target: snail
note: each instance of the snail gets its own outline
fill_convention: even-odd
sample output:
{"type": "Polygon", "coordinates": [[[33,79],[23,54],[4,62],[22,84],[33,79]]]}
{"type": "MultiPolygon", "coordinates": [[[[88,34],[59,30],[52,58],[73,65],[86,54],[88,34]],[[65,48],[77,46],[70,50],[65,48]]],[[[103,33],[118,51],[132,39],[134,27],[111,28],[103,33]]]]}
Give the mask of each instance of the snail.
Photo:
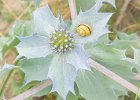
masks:
{"type": "Polygon", "coordinates": [[[90,35],[92,31],[90,26],[87,24],[81,24],[76,28],[76,32],[81,36],[89,36],[90,35]]]}

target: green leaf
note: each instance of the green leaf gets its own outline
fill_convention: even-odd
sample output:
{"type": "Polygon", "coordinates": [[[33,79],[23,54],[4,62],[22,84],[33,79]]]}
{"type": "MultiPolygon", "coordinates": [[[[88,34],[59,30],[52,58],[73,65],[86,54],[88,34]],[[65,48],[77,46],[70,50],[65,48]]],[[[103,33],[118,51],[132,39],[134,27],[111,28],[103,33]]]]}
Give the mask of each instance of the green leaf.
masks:
{"type": "Polygon", "coordinates": [[[135,67],[137,70],[139,74],[140,72],[140,49],[133,48],[134,56],[133,60],[132,58],[125,58],[123,59],[127,61],[131,63],[130,64],[138,65],[135,67]]]}
{"type": "Polygon", "coordinates": [[[82,0],[84,1],[79,0],[75,0],[76,2],[77,11],[79,12],[81,10],[79,9],[86,10],[92,7],[96,2],[95,0],[82,0]]]}
{"type": "MultiPolygon", "coordinates": [[[[80,99],[72,93],[70,92],[69,92],[66,98],[66,100],[82,100],[80,99]]],[[[57,95],[57,99],[55,100],[65,100],[59,96],[61,95],[57,95]]]]}
{"type": "Polygon", "coordinates": [[[111,42],[111,40],[109,38],[109,34],[104,34],[106,35],[103,35],[100,37],[98,41],[100,42],[98,43],[102,43],[107,44],[111,42]]]}
{"type": "Polygon", "coordinates": [[[11,91],[10,95],[13,97],[23,92],[21,87],[23,87],[24,73],[18,68],[19,69],[14,69],[14,73],[13,71],[11,80],[12,81],[9,88],[10,88],[11,91]]]}
{"type": "Polygon", "coordinates": [[[42,0],[26,0],[24,1],[30,2],[34,1],[35,6],[38,7],[39,7],[40,4],[42,0]]]}
{"type": "Polygon", "coordinates": [[[31,35],[33,31],[33,25],[31,24],[34,24],[30,21],[23,22],[21,21],[17,21],[13,26],[10,31],[8,36],[6,37],[4,37],[0,38],[0,59],[1,61],[3,57],[7,51],[15,47],[19,42],[19,40],[15,37],[20,36],[24,36],[31,35]]]}
{"type": "Polygon", "coordinates": [[[38,7],[39,7],[40,4],[42,0],[26,0],[24,1],[30,2],[34,1],[35,6],[38,7]]]}
{"type": "Polygon", "coordinates": [[[108,45],[98,43],[98,44],[93,45],[91,44],[90,44],[86,46],[85,47],[90,55],[91,55],[91,58],[103,65],[117,74],[128,80],[130,80],[132,69],[134,66],[131,65],[127,62],[123,61],[124,58],[126,58],[125,54],[125,50],[123,50],[117,49],[108,45]]]}
{"type": "Polygon", "coordinates": [[[75,30],[78,26],[82,24],[86,24],[90,26],[91,28],[91,35],[87,37],[82,37],[76,34],[75,37],[75,43],[92,43],[97,41],[99,37],[110,32],[108,29],[108,28],[107,24],[109,20],[112,15],[112,13],[100,13],[99,10],[100,9],[102,4],[99,2],[97,2],[92,8],[86,11],[85,12],[81,11],[80,12],[74,21],[72,21],[72,24],[70,29],[71,31],[76,33],[76,30],[75,30]]]}
{"type": "Polygon", "coordinates": [[[140,66],[140,49],[133,49],[134,51],[134,60],[136,64],[140,66]]]}
{"type": "Polygon", "coordinates": [[[9,33],[10,36],[27,36],[33,34],[34,28],[33,22],[31,21],[16,21],[14,25],[12,27],[9,33]]]}
{"type": "MultiPolygon", "coordinates": [[[[93,69],[93,72],[85,71],[83,70],[79,72],[77,78],[76,82],[78,86],[80,94],[88,100],[94,100],[92,99],[99,100],[103,99],[106,100],[116,100],[119,95],[126,94],[127,91],[123,87],[119,85],[115,82],[111,80],[105,76],[103,75],[99,72],[93,69]]],[[[107,68],[125,79],[129,81],[133,81],[131,80],[132,74],[132,68],[136,67],[135,66],[123,60],[126,56],[125,57],[125,52],[124,50],[120,50],[112,47],[108,45],[104,45],[104,44],[99,43],[94,45],[92,44],[86,45],[85,47],[90,55],[91,55],[91,58],[101,64],[107,68]]]]}
{"type": "Polygon", "coordinates": [[[37,8],[40,4],[42,0],[34,0],[36,6],[37,8]]]}
{"type": "Polygon", "coordinates": [[[108,3],[114,6],[115,8],[115,0],[98,0],[96,1],[100,1],[108,3]]]}
{"type": "Polygon", "coordinates": [[[53,59],[50,66],[48,76],[53,82],[52,92],[55,91],[57,91],[60,96],[65,99],[69,91],[72,91],[70,92],[74,93],[74,83],[76,76],[76,70],[72,65],[68,64],[65,62],[63,61],[65,61],[65,57],[60,55],[58,55],[56,54],[53,59]]]}
{"type": "Polygon", "coordinates": [[[115,35],[117,35],[116,39],[112,42],[108,43],[110,44],[107,44],[115,48],[123,50],[126,50],[126,55],[127,57],[131,57],[132,59],[133,55],[133,48],[132,50],[133,47],[139,49],[140,49],[140,43],[139,45],[140,40],[139,36],[135,33],[130,34],[130,35],[126,33],[121,32],[117,32],[117,34],[115,35]]]}
{"type": "Polygon", "coordinates": [[[15,68],[15,66],[6,64],[2,67],[0,67],[0,79],[1,79],[13,69],[15,68]]]}
{"type": "Polygon", "coordinates": [[[45,5],[47,6],[41,8],[37,8],[33,13],[33,20],[35,29],[35,33],[39,35],[42,35],[49,36],[50,33],[54,32],[54,29],[59,29],[60,27],[60,21],[59,17],[56,18],[53,14],[49,7],[49,5],[45,5]]]}
{"type": "Polygon", "coordinates": [[[52,90],[51,90],[52,92],[57,91],[61,97],[66,98],[67,95],[69,91],[72,91],[74,94],[74,82],[76,75],[76,69],[72,66],[67,64],[63,64],[65,63],[60,55],[50,55],[45,58],[36,58],[28,59],[24,60],[22,66],[21,64],[21,69],[25,74],[25,85],[29,83],[30,82],[35,81],[39,81],[46,80],[50,78],[53,82],[52,90]]]}
{"type": "Polygon", "coordinates": [[[96,71],[90,72],[92,71],[80,70],[78,73],[77,79],[76,82],[79,88],[79,91],[82,96],[86,98],[86,100],[117,100],[118,96],[121,95],[127,95],[127,91],[123,87],[119,85],[115,82],[110,79],[99,72],[95,70],[96,71]],[[120,91],[117,91],[118,90],[120,91]]]}
{"type": "Polygon", "coordinates": [[[49,94],[52,88],[52,85],[49,86],[45,88],[41,91],[40,91],[37,93],[33,95],[33,97],[38,96],[40,97],[41,96],[49,94]]]}
{"type": "Polygon", "coordinates": [[[86,10],[92,7],[97,1],[102,2],[106,2],[114,6],[115,8],[115,0],[82,0],[84,1],[79,0],[75,0],[76,2],[77,11],[79,12],[81,10],[79,9],[86,10]]]}
{"type": "Polygon", "coordinates": [[[15,47],[13,46],[16,46],[19,42],[19,40],[15,37],[10,36],[8,37],[4,37],[0,38],[0,59],[1,61],[3,57],[6,53],[7,52],[11,49],[15,47]]]}
{"type": "MultiPolygon", "coordinates": [[[[40,81],[50,79],[52,80],[53,84],[51,92],[55,92],[55,91],[64,99],[66,99],[66,97],[70,90],[74,95],[74,82],[76,78],[77,72],[76,68],[75,67],[79,68],[84,66],[85,68],[87,58],[85,55],[87,54],[83,52],[85,48],[78,47],[81,48],[76,50],[76,45],[72,52],[70,53],[62,54],[58,53],[54,53],[50,47],[48,35],[60,27],[66,26],[61,23],[60,22],[59,18],[54,17],[51,11],[50,10],[48,4],[47,6],[42,8],[38,8],[34,13],[35,34],[31,36],[25,37],[20,38],[20,42],[21,41],[17,47],[18,53],[19,51],[19,56],[24,56],[28,58],[23,63],[22,68],[21,68],[25,74],[25,84],[28,84],[29,82],[36,81],[40,81]],[[70,64],[67,63],[67,60],[71,61],[69,62],[70,64]],[[38,36],[40,35],[45,35],[43,36],[38,36]],[[51,53],[55,55],[50,55],[51,53]],[[73,57],[74,58],[76,59],[74,61],[73,57]],[[77,61],[76,57],[77,58],[79,59],[77,61]],[[67,55],[70,54],[70,56],[67,55]],[[76,63],[73,62],[76,61],[76,63]],[[79,52],[80,49],[80,54],[79,52]],[[45,58],[40,58],[43,57],[45,58]]],[[[95,42],[100,36],[109,32],[108,30],[107,23],[112,14],[113,13],[98,13],[99,8],[101,7],[100,2],[98,7],[98,4],[86,12],[82,12],[78,15],[77,20],[73,26],[73,31],[80,24],[84,23],[88,24],[92,27],[93,25],[93,30],[91,35],[90,38],[84,37],[86,38],[78,38],[81,39],[83,43],[88,41],[92,42],[95,42]],[[90,20],[89,18],[90,15],[90,20]]],[[[77,41],[76,38],[75,41],[77,41]]]]}
{"type": "Polygon", "coordinates": [[[45,57],[50,54],[52,53],[52,51],[48,42],[48,38],[43,36],[39,36],[33,35],[34,36],[22,37],[19,38],[21,42],[17,45],[17,48],[16,46],[18,53],[19,51],[19,55],[17,56],[21,57],[24,56],[28,58],[34,58],[45,57]]]}
{"type": "Polygon", "coordinates": [[[47,80],[48,79],[47,75],[48,77],[49,64],[51,63],[51,59],[54,57],[51,55],[50,55],[46,58],[40,58],[28,59],[24,60],[22,66],[21,64],[21,69],[25,74],[25,84],[29,84],[27,83],[34,81],[38,81],[47,80]]]}
{"type": "Polygon", "coordinates": [[[138,33],[132,33],[130,34],[122,32],[117,32],[117,37],[121,40],[133,40],[140,39],[138,35],[136,34],[138,33]]]}
{"type": "Polygon", "coordinates": [[[121,32],[117,32],[117,37],[110,45],[114,47],[120,49],[124,49],[122,50],[127,49],[131,47],[140,48],[139,42],[140,44],[140,39],[138,35],[135,33],[134,33],[130,35],[129,35],[126,33],[121,32]]]}

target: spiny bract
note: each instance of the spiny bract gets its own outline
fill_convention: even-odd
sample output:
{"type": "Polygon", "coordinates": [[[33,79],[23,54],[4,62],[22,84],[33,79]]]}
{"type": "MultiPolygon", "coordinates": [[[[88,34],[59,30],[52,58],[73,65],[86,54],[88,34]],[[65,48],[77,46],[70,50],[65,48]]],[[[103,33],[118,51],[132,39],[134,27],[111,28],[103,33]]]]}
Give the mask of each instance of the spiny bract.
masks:
{"type": "Polygon", "coordinates": [[[90,56],[87,53],[84,48],[84,44],[89,43],[93,43],[97,41],[100,36],[109,32],[108,30],[107,23],[110,18],[112,14],[113,13],[98,13],[98,11],[101,7],[102,3],[98,1],[96,5],[95,5],[90,9],[84,12],[81,11],[77,17],[73,22],[72,20],[72,24],[70,28],[66,25],[61,16],[55,17],[50,10],[47,4],[46,7],[38,8],[34,11],[33,15],[34,25],[35,26],[34,35],[25,37],[19,37],[20,41],[21,41],[16,48],[18,48],[17,49],[19,53],[19,57],[23,56],[28,58],[25,62],[22,67],[23,72],[24,70],[25,76],[26,84],[32,81],[36,80],[40,81],[49,79],[50,78],[53,82],[52,92],[57,91],[61,97],[65,98],[70,90],[73,94],[74,92],[74,84],[77,74],[78,69],[83,69],[90,70],[90,66],[88,65],[87,60],[90,56]],[[76,28],[82,24],[90,25],[89,26],[92,30],[89,36],[85,37],[80,36],[76,31],[76,28]]]}

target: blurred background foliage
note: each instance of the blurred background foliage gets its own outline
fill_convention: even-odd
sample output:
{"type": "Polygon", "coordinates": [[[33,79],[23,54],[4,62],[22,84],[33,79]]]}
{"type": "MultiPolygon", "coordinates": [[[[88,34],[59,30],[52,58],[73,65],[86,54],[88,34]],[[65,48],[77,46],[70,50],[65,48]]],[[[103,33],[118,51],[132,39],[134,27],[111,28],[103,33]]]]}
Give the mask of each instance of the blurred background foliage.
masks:
{"type": "MultiPolygon", "coordinates": [[[[30,20],[32,12],[38,5],[40,3],[39,7],[40,6],[44,6],[47,2],[49,4],[54,14],[57,15],[58,10],[65,20],[70,20],[70,12],[68,2],[67,0],[35,0],[35,3],[34,0],[0,0],[0,51],[4,54],[0,54],[0,57],[4,56],[2,57],[4,58],[0,58],[0,66],[2,66],[5,62],[9,64],[13,64],[15,59],[17,55],[16,49],[13,47],[17,44],[17,40],[15,36],[16,33],[16,36],[28,35],[29,33],[28,28],[31,28],[31,22],[25,21],[26,20],[30,20]],[[19,27],[16,27],[16,28],[12,25],[15,25],[19,27]],[[1,47],[5,47],[4,51],[1,47]]],[[[121,31],[129,34],[136,33],[136,31],[139,36],[140,34],[140,0],[130,0],[126,6],[127,1],[123,0],[116,0],[116,8],[112,6],[108,3],[104,3],[101,12],[104,11],[109,12],[113,12],[114,14],[109,22],[109,27],[112,32],[114,33],[110,34],[110,39],[115,39],[116,35],[115,33],[117,29],[117,31],[121,31]]],[[[89,8],[93,3],[94,5],[94,0],[76,0],[76,2],[77,8],[84,4],[84,9],[89,8]],[[90,5],[87,6],[83,1],[90,2],[90,5]]],[[[12,75],[11,81],[16,80],[16,81],[17,82],[12,84],[18,87],[18,85],[23,78],[21,74],[23,74],[18,71],[14,71],[16,72],[12,75]]],[[[56,98],[54,94],[50,94],[47,96],[37,97],[33,99],[35,100],[55,100],[56,98]]],[[[134,100],[134,94],[130,93],[129,92],[129,96],[120,96],[120,100],[134,100]]],[[[12,97],[10,96],[15,94],[11,91],[11,85],[7,85],[7,90],[6,97],[12,97]]],[[[16,94],[17,92],[16,87],[14,90],[16,94]]],[[[79,7],[78,9],[79,12],[79,7]]],[[[81,100],[83,99],[78,99],[81,100]]]]}

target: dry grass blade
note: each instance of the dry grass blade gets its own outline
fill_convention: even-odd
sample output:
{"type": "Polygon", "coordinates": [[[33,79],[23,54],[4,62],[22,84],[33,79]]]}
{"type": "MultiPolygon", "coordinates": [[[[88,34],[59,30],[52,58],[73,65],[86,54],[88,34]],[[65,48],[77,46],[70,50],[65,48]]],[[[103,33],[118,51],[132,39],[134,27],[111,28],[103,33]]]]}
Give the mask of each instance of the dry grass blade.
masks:
{"type": "Polygon", "coordinates": [[[130,1],[131,0],[124,0],[124,2],[123,7],[122,7],[119,15],[114,26],[114,29],[116,29],[119,24],[122,20],[125,14],[124,14],[126,11],[128,5],[130,1]]]}
{"type": "Polygon", "coordinates": [[[3,3],[5,7],[14,18],[16,19],[17,17],[11,10],[5,1],[6,0],[1,0],[3,3]]]}
{"type": "Polygon", "coordinates": [[[75,2],[75,0],[69,0],[69,3],[71,15],[72,20],[76,20],[75,19],[77,16],[77,12],[75,2]]]}
{"type": "Polygon", "coordinates": [[[44,81],[39,84],[36,86],[30,89],[19,95],[15,97],[10,99],[11,100],[24,100],[28,97],[33,96],[31,95],[35,94],[40,91],[52,84],[52,81],[50,80],[46,80],[48,81],[44,81]]]}
{"type": "Polygon", "coordinates": [[[22,16],[30,9],[33,4],[33,2],[31,2],[25,10],[15,19],[17,20],[21,19],[22,16]]]}

